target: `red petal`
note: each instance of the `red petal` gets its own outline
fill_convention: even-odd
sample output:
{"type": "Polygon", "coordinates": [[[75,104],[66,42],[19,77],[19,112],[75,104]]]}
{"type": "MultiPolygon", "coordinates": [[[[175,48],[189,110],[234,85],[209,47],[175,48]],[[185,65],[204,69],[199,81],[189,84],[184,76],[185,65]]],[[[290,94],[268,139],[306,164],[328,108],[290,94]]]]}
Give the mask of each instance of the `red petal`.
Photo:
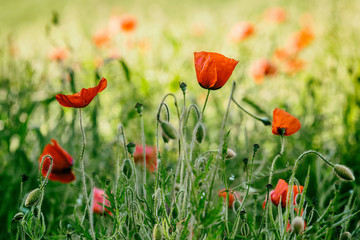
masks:
{"type": "Polygon", "coordinates": [[[279,179],[277,184],[275,190],[271,191],[270,195],[271,199],[272,202],[276,205],[278,205],[280,201],[280,196],[281,198],[282,204],[285,200],[286,203],[286,197],[288,186],[288,185],[285,180],[281,179],[279,179]]]}
{"type": "Polygon", "coordinates": [[[110,202],[104,197],[105,195],[105,191],[101,189],[94,187],[93,192],[93,212],[97,214],[103,214],[104,212],[103,210],[107,211],[111,216],[111,212],[107,210],[105,206],[110,207],[110,202]],[[105,203],[103,207],[103,205],[100,205],[104,203],[105,203]]]}

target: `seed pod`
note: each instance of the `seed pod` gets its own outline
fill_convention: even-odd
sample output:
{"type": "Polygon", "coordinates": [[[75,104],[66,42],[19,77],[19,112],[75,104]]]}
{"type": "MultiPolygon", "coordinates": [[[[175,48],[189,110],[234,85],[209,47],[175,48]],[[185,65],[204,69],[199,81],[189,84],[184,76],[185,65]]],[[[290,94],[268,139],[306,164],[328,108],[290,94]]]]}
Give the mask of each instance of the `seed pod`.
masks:
{"type": "Polygon", "coordinates": [[[341,233],[340,240],[350,240],[351,238],[351,234],[348,232],[344,232],[342,235],[341,233]]]}
{"type": "Polygon", "coordinates": [[[127,149],[128,153],[132,156],[134,155],[136,145],[134,143],[130,142],[127,144],[127,149]]]}
{"type": "Polygon", "coordinates": [[[266,117],[265,118],[261,118],[260,121],[266,126],[267,126],[271,125],[271,121],[266,117]]]}
{"type": "Polygon", "coordinates": [[[161,121],[161,127],[165,135],[169,138],[174,140],[178,139],[178,133],[174,126],[169,123],[170,122],[165,121],[161,121]]]}
{"type": "Polygon", "coordinates": [[[197,127],[196,135],[196,139],[197,143],[201,144],[205,137],[205,128],[203,124],[201,122],[198,128],[197,127]]]}
{"type": "Polygon", "coordinates": [[[41,188],[37,188],[35,189],[29,193],[25,201],[25,205],[26,207],[30,207],[36,204],[37,204],[37,203],[40,199],[42,192],[40,189],[41,188]]]}
{"type": "Polygon", "coordinates": [[[180,85],[179,84],[181,90],[185,93],[186,92],[187,84],[185,82],[181,82],[180,85]]]}
{"type": "Polygon", "coordinates": [[[302,217],[296,216],[293,220],[292,225],[291,223],[292,227],[292,231],[293,230],[295,234],[301,234],[304,229],[304,219],[303,221],[302,217]]]}
{"type": "Polygon", "coordinates": [[[233,150],[229,148],[228,147],[227,152],[226,159],[232,159],[236,157],[236,152],[233,150]]]}
{"type": "Polygon", "coordinates": [[[174,206],[172,210],[172,217],[173,219],[177,219],[178,215],[179,215],[179,211],[177,206],[175,203],[174,206]]]}
{"type": "Polygon", "coordinates": [[[129,159],[125,159],[124,163],[123,164],[123,173],[128,180],[131,178],[132,174],[132,167],[131,163],[129,159]]]}
{"type": "Polygon", "coordinates": [[[162,238],[161,226],[158,224],[157,223],[154,227],[153,232],[153,240],[161,240],[162,238]]]}
{"type": "Polygon", "coordinates": [[[335,173],[341,180],[346,181],[354,181],[355,179],[355,178],[351,170],[347,167],[342,165],[336,164],[335,163],[334,169],[333,167],[335,173]]]}
{"type": "Polygon", "coordinates": [[[15,214],[12,220],[13,221],[19,221],[23,219],[24,215],[24,213],[20,212],[16,214],[15,214]]]}

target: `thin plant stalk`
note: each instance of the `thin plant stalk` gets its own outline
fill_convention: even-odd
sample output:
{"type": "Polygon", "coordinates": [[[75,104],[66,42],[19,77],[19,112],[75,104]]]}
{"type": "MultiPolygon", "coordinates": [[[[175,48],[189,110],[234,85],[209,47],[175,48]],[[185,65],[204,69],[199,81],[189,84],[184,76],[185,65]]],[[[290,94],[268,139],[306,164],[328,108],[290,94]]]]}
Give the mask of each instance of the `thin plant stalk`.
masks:
{"type": "Polygon", "coordinates": [[[202,115],[203,115],[208,101],[209,95],[211,90],[209,89],[208,88],[207,96],[206,97],[202,111],[202,115]]]}
{"type": "Polygon", "coordinates": [[[145,186],[147,181],[146,176],[146,148],[145,137],[144,120],[143,115],[144,114],[140,113],[140,117],[141,131],[141,135],[143,151],[143,185],[143,195],[145,200],[146,198],[146,191],[145,186]]]}

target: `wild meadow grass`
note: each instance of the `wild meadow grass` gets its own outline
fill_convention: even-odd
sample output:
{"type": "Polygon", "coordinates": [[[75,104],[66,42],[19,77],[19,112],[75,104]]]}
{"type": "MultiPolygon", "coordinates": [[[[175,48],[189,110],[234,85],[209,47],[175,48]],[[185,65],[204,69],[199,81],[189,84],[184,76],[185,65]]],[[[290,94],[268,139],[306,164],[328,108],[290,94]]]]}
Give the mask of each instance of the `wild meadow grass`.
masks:
{"type": "Polygon", "coordinates": [[[320,0],[292,2],[185,1],[178,3],[167,1],[134,3],[83,1],[69,3],[21,2],[3,2],[0,14],[5,17],[0,25],[3,30],[0,35],[0,165],[1,200],[0,209],[0,239],[307,239],[360,239],[359,173],[360,117],[360,95],[359,4],[356,0],[345,2],[320,0]]]}

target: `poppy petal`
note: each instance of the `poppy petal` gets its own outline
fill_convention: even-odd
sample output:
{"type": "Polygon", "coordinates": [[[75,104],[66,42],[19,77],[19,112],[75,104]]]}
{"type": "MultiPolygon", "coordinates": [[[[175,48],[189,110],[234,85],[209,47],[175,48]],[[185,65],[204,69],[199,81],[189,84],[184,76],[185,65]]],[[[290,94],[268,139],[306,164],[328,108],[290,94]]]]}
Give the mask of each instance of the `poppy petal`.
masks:
{"type": "Polygon", "coordinates": [[[289,136],[295,133],[301,128],[301,124],[299,120],[290,114],[283,110],[276,108],[273,112],[273,114],[272,133],[276,135],[281,135],[281,129],[285,129],[285,132],[284,136],[289,136]]]}

